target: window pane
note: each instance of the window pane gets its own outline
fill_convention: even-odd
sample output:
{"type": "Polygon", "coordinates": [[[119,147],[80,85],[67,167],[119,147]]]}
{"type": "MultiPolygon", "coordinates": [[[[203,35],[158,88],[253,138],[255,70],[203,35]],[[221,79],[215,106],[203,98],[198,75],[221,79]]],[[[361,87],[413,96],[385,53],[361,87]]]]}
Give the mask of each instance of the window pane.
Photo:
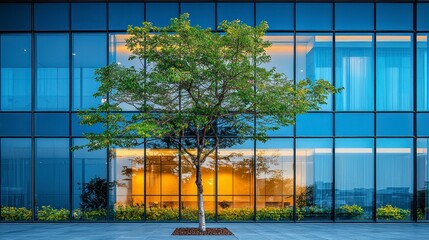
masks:
{"type": "Polygon", "coordinates": [[[324,113],[323,114],[313,113],[309,113],[305,114],[297,115],[296,130],[296,136],[332,136],[332,129],[333,131],[332,122],[332,114],[328,114],[324,113]]]}
{"type": "Polygon", "coordinates": [[[254,4],[252,3],[218,3],[218,24],[225,20],[230,21],[237,20],[237,19],[246,24],[250,26],[254,26],[254,4]]]}
{"type": "Polygon", "coordinates": [[[2,113],[4,114],[0,114],[0,136],[31,136],[31,115],[29,114],[23,114],[19,113],[13,114],[8,114],[2,113]]]}
{"type": "Polygon", "coordinates": [[[332,4],[330,3],[322,3],[324,4],[316,3],[296,3],[296,30],[332,30],[332,4]]]}
{"type": "Polygon", "coordinates": [[[106,3],[72,3],[72,30],[106,30],[106,3]]]}
{"type": "Polygon", "coordinates": [[[1,50],[0,48],[1,58],[0,62],[1,66],[1,110],[12,111],[27,110],[31,110],[31,36],[26,34],[4,34],[0,36],[1,50]]]}
{"type": "Polygon", "coordinates": [[[374,188],[374,146],[373,139],[335,139],[335,190],[336,194],[335,198],[336,218],[339,220],[344,220],[348,221],[355,220],[368,220],[372,219],[373,210],[374,188]]]}
{"type": "Polygon", "coordinates": [[[401,113],[376,113],[377,123],[377,136],[413,136],[413,114],[401,113]]]}
{"type": "Polygon", "coordinates": [[[85,125],[81,125],[80,123],[80,119],[77,115],[76,113],[72,113],[71,118],[72,116],[72,135],[75,136],[83,136],[84,133],[101,133],[103,128],[102,124],[98,124],[100,123],[91,126],[85,125]]]}
{"type": "Polygon", "coordinates": [[[146,21],[151,22],[152,22],[154,26],[163,27],[161,26],[166,26],[170,23],[170,19],[178,16],[178,3],[146,3],[146,21]]]}
{"type": "Polygon", "coordinates": [[[374,114],[370,113],[335,113],[335,124],[336,136],[374,136],[374,114]]]}
{"type": "Polygon", "coordinates": [[[35,135],[40,136],[69,136],[69,114],[65,113],[35,113],[35,135]]]}
{"type": "Polygon", "coordinates": [[[377,173],[377,220],[411,220],[411,213],[413,194],[413,139],[377,139],[377,159],[376,163],[377,173]]]}
{"type": "Polygon", "coordinates": [[[266,21],[269,26],[269,30],[293,30],[294,26],[294,8],[293,3],[256,3],[256,24],[258,24],[262,21],[266,21]]]}
{"type": "Polygon", "coordinates": [[[9,3],[0,3],[0,31],[6,31],[13,30],[11,31],[22,30],[31,30],[31,5],[22,3],[15,4],[9,3]]]}
{"type": "Polygon", "coordinates": [[[44,3],[38,4],[36,3],[34,6],[34,26],[35,30],[67,30],[70,28],[69,19],[69,3],[47,3],[49,4],[44,3]]]}
{"type": "Polygon", "coordinates": [[[31,188],[32,184],[31,173],[32,169],[31,152],[31,139],[9,139],[5,138],[0,140],[1,150],[1,157],[0,161],[1,165],[1,201],[2,221],[30,221],[32,217],[32,197],[31,188]],[[26,208],[21,210],[21,214],[25,212],[25,214],[10,215],[6,214],[6,211],[11,213],[18,208],[26,208]]]}
{"type": "Polygon", "coordinates": [[[335,8],[335,26],[336,30],[374,30],[374,4],[370,3],[356,3],[358,4],[350,3],[336,3],[335,8]]]}
{"type": "MultiPolygon", "coordinates": [[[[315,80],[323,79],[329,82],[332,82],[332,72],[333,74],[332,66],[333,62],[332,41],[332,34],[297,34],[296,39],[296,80],[298,81],[309,78],[314,82],[315,80]]],[[[330,96],[326,101],[328,103],[321,106],[321,110],[332,110],[332,100],[330,96]]]]}
{"type": "Polygon", "coordinates": [[[417,116],[417,135],[420,136],[429,136],[429,114],[427,113],[418,113],[417,116]]]}
{"type": "Polygon", "coordinates": [[[332,143],[332,139],[297,139],[296,159],[297,163],[296,169],[297,173],[296,186],[296,204],[298,209],[297,220],[331,220],[332,204],[333,164],[332,143]]]}
{"type": "Polygon", "coordinates": [[[271,62],[265,64],[262,66],[268,69],[275,67],[277,72],[284,74],[289,79],[293,79],[294,53],[294,39],[292,34],[268,34],[263,38],[273,44],[268,48],[267,47],[266,52],[271,58],[271,62]]]}
{"type": "Polygon", "coordinates": [[[429,30],[429,4],[424,3],[421,3],[417,4],[417,30],[429,30]]]}
{"type": "Polygon", "coordinates": [[[368,34],[358,34],[354,35],[348,34],[337,34],[335,38],[336,44],[336,55],[335,59],[336,73],[336,87],[341,87],[345,88],[340,93],[336,95],[336,110],[345,111],[355,111],[374,110],[374,77],[373,40],[373,36],[368,34]]]}
{"type": "Polygon", "coordinates": [[[142,22],[144,21],[144,3],[109,3],[109,30],[126,30],[129,25],[138,26],[142,26],[142,22]]]}
{"type": "Polygon", "coordinates": [[[376,30],[413,30],[413,4],[405,3],[377,3],[376,8],[376,30]]]}
{"type": "Polygon", "coordinates": [[[413,109],[413,55],[413,51],[412,34],[398,34],[394,35],[386,34],[377,34],[377,48],[376,52],[377,66],[376,72],[377,82],[377,110],[395,111],[404,111],[413,109]]]}
{"type": "Polygon", "coordinates": [[[95,98],[92,96],[97,90],[100,84],[100,83],[95,80],[95,70],[106,65],[107,61],[106,51],[107,49],[106,34],[73,34],[73,49],[72,53],[73,67],[73,110],[85,109],[98,106],[101,102],[101,97],[95,98]]]}
{"type": "Polygon", "coordinates": [[[181,14],[185,13],[189,13],[190,15],[191,24],[194,25],[199,25],[203,28],[207,28],[210,27],[211,29],[215,29],[215,4],[213,3],[182,3],[181,6],[181,14]]]}
{"type": "Polygon", "coordinates": [[[36,39],[36,110],[69,110],[69,38],[68,34],[37,34],[36,39]]]}
{"type": "Polygon", "coordinates": [[[418,220],[429,220],[429,172],[428,149],[429,151],[429,138],[422,138],[417,140],[417,196],[418,200],[417,217],[418,220]]]}
{"type": "Polygon", "coordinates": [[[416,59],[417,63],[417,90],[416,88],[417,96],[417,109],[420,111],[429,111],[429,83],[428,64],[429,66],[428,57],[428,34],[419,34],[417,37],[417,55],[416,59]]]}
{"type": "Polygon", "coordinates": [[[35,139],[35,180],[36,178],[35,189],[36,199],[38,212],[37,213],[37,219],[40,221],[53,221],[49,219],[52,218],[50,208],[61,210],[58,215],[55,221],[63,221],[69,219],[69,200],[70,196],[69,189],[69,155],[70,151],[69,146],[69,139],[35,139]]]}

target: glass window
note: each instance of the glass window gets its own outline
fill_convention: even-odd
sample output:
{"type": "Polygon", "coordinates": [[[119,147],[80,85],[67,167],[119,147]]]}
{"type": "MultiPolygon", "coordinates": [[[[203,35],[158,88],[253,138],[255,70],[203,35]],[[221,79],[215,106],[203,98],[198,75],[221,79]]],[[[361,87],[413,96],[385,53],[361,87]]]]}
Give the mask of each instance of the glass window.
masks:
{"type": "Polygon", "coordinates": [[[189,13],[190,15],[191,24],[194,25],[198,25],[202,27],[203,28],[208,28],[215,29],[215,4],[213,3],[182,3],[181,6],[181,14],[185,13],[189,13]]]}
{"type": "Polygon", "coordinates": [[[409,113],[376,113],[377,129],[377,136],[413,136],[413,114],[409,113]]]}
{"type": "MultiPolygon", "coordinates": [[[[332,40],[332,34],[297,34],[296,39],[296,80],[298,81],[309,78],[314,82],[315,80],[323,79],[329,82],[332,82],[332,74],[333,72],[332,67],[333,63],[332,40]]],[[[328,103],[321,106],[321,110],[332,110],[332,100],[330,96],[326,101],[328,103]]]]}
{"type": "Polygon", "coordinates": [[[417,30],[429,30],[429,4],[424,3],[421,3],[417,4],[417,30]]]}
{"type": "Polygon", "coordinates": [[[127,30],[128,25],[137,26],[142,26],[144,19],[144,3],[109,3],[109,30],[127,30]]]}
{"type": "Polygon", "coordinates": [[[294,7],[293,3],[256,3],[256,24],[258,24],[262,21],[266,21],[269,26],[269,30],[294,30],[294,7]]]}
{"type": "Polygon", "coordinates": [[[374,114],[370,113],[335,113],[335,130],[336,136],[374,136],[374,114]]]}
{"type": "Polygon", "coordinates": [[[36,3],[34,6],[34,26],[35,30],[67,30],[70,28],[69,19],[69,3],[36,3]]]}
{"type": "Polygon", "coordinates": [[[332,199],[333,169],[332,139],[296,139],[296,169],[297,173],[296,186],[296,205],[298,213],[296,219],[305,221],[310,220],[331,220],[332,206],[332,199]]]}
{"type": "Polygon", "coordinates": [[[36,110],[69,110],[69,34],[37,34],[36,37],[36,93],[36,110]]]}
{"type": "Polygon", "coordinates": [[[72,30],[106,30],[106,3],[72,3],[72,30]]]}
{"type": "Polygon", "coordinates": [[[2,221],[30,221],[32,218],[32,181],[31,174],[32,176],[31,145],[31,139],[12,139],[4,138],[0,140],[1,150],[1,157],[0,161],[1,165],[1,170],[0,174],[1,180],[1,201],[2,221]],[[12,216],[8,219],[5,212],[14,212],[9,210],[15,209],[17,208],[26,208],[19,211],[23,214],[20,214],[12,216]]]}
{"type": "Polygon", "coordinates": [[[73,110],[85,109],[98,106],[102,101],[101,97],[94,98],[93,95],[97,90],[100,84],[100,83],[95,80],[95,70],[106,65],[107,61],[106,50],[107,49],[106,34],[88,34],[73,34],[73,48],[72,52],[73,76],[73,110]]]}
{"type": "Polygon", "coordinates": [[[418,113],[417,116],[417,135],[420,136],[429,136],[429,114],[427,113],[418,113]]]}
{"type": "Polygon", "coordinates": [[[9,3],[0,3],[0,31],[4,31],[31,30],[31,4],[19,3],[15,4],[9,3]]]}
{"type": "Polygon", "coordinates": [[[336,3],[335,8],[335,26],[336,30],[374,30],[374,3],[336,3]]]}
{"type": "Polygon", "coordinates": [[[416,90],[417,98],[417,110],[422,111],[429,111],[429,83],[428,64],[429,66],[428,57],[428,34],[419,34],[417,37],[417,55],[416,59],[417,63],[417,86],[416,90]]]}
{"type": "Polygon", "coordinates": [[[376,38],[377,42],[376,58],[377,63],[376,74],[377,84],[376,95],[377,110],[394,111],[404,111],[413,109],[413,49],[412,34],[378,34],[376,38]]]}
{"type": "Polygon", "coordinates": [[[37,206],[37,219],[40,221],[51,221],[51,209],[60,210],[58,217],[53,221],[63,221],[69,219],[69,203],[70,195],[69,191],[70,187],[69,182],[69,153],[70,155],[69,139],[60,138],[54,139],[53,138],[47,139],[40,138],[35,140],[35,193],[37,206]]]}
{"type": "Polygon", "coordinates": [[[0,43],[1,47],[0,49],[1,57],[0,61],[1,65],[1,105],[0,110],[7,111],[31,110],[31,36],[28,34],[2,34],[0,37],[0,43]]]}
{"type": "MultiPolygon", "coordinates": [[[[106,219],[107,214],[108,192],[108,184],[112,185],[114,183],[107,183],[107,152],[105,149],[94,151],[89,151],[85,148],[73,152],[73,208],[75,220],[93,221],[106,219]],[[90,213],[99,213],[97,217],[92,217],[90,213]]],[[[86,139],[73,139],[73,146],[82,146],[88,142],[86,139]]]]}
{"type": "Polygon", "coordinates": [[[376,30],[413,30],[413,4],[409,3],[377,3],[376,8],[376,30]]]}
{"type": "Polygon", "coordinates": [[[31,136],[31,115],[29,114],[15,113],[2,113],[4,114],[0,114],[0,136],[31,136]]]}
{"type": "Polygon", "coordinates": [[[294,71],[293,67],[294,65],[294,38],[292,34],[268,34],[263,38],[268,41],[270,41],[272,45],[266,49],[266,53],[271,56],[271,61],[262,66],[268,69],[275,67],[277,72],[284,74],[288,79],[293,79],[293,75],[294,71]]]}
{"type": "Polygon", "coordinates": [[[86,133],[101,133],[103,128],[102,125],[103,124],[96,124],[91,126],[85,125],[81,125],[80,123],[80,119],[77,115],[76,113],[72,113],[71,117],[72,119],[72,135],[75,136],[83,136],[85,132],[86,133]]]}
{"type": "Polygon", "coordinates": [[[65,113],[36,113],[34,118],[35,122],[35,135],[40,136],[69,136],[69,114],[65,113]]]}
{"type": "Polygon", "coordinates": [[[335,47],[336,55],[335,54],[336,87],[342,87],[344,88],[340,93],[336,95],[336,110],[345,111],[357,111],[374,110],[374,64],[373,53],[374,43],[372,34],[336,34],[335,39],[336,43],[335,47]]]}
{"type": "Polygon", "coordinates": [[[332,3],[296,3],[296,30],[331,30],[333,26],[332,25],[332,20],[333,16],[332,9],[332,3]]]}
{"type": "Polygon", "coordinates": [[[417,198],[418,206],[417,211],[417,219],[421,221],[429,220],[429,163],[428,158],[429,142],[429,138],[421,138],[417,140],[417,198]]]}
{"type": "Polygon", "coordinates": [[[172,18],[176,18],[178,15],[179,10],[178,9],[178,3],[146,3],[146,21],[151,22],[152,22],[154,26],[156,26],[161,27],[166,26],[170,23],[170,19],[172,18]]]}
{"type": "Polygon", "coordinates": [[[348,221],[358,220],[359,221],[372,219],[374,198],[374,140],[362,138],[360,139],[343,139],[337,138],[335,141],[335,205],[336,218],[339,220],[348,221]]]}
{"type": "Polygon", "coordinates": [[[224,3],[220,2],[219,4],[218,2],[218,24],[225,20],[230,21],[237,20],[237,19],[246,24],[250,26],[254,26],[254,4],[252,3],[224,3]]]}
{"type": "Polygon", "coordinates": [[[332,118],[332,114],[328,113],[307,113],[303,114],[297,116],[296,127],[296,136],[333,136],[332,118]]]}
{"type": "Polygon", "coordinates": [[[377,191],[377,220],[385,221],[388,220],[411,220],[411,214],[413,195],[413,139],[393,139],[377,139],[377,156],[376,167],[377,171],[376,175],[377,191]]]}

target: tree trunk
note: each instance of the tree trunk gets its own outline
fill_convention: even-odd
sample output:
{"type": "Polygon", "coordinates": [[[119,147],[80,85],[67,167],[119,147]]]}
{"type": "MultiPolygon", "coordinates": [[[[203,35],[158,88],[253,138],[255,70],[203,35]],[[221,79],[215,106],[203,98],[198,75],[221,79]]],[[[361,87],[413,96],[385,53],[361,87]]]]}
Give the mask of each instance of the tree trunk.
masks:
{"type": "Polygon", "coordinates": [[[203,188],[201,174],[201,170],[200,166],[196,166],[196,182],[198,194],[198,208],[199,226],[199,230],[202,231],[206,231],[205,214],[204,208],[203,193],[203,188]]]}

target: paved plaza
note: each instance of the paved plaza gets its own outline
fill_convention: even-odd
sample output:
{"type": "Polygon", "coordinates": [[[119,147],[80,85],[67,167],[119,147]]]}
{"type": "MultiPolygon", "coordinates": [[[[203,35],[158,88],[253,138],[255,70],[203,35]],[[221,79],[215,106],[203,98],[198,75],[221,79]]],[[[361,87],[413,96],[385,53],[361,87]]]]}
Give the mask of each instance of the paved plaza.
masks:
{"type": "Polygon", "coordinates": [[[177,227],[196,227],[197,223],[68,223],[54,224],[42,223],[26,224],[18,223],[16,224],[0,224],[0,239],[9,240],[33,240],[37,239],[50,240],[90,239],[99,240],[106,240],[113,239],[118,240],[149,239],[153,240],[170,239],[184,240],[187,239],[227,240],[231,239],[249,240],[276,239],[304,239],[308,240],[327,239],[399,239],[403,240],[414,239],[429,239],[429,224],[401,223],[372,223],[368,224],[356,223],[209,223],[207,227],[227,227],[236,235],[232,236],[172,236],[171,233],[177,227]]]}

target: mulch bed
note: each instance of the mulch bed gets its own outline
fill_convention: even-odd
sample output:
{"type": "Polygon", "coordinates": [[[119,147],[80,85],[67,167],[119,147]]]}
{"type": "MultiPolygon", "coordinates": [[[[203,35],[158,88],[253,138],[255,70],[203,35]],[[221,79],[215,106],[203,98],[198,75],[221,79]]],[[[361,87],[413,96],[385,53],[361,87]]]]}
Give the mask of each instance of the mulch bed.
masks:
{"type": "Polygon", "coordinates": [[[172,234],[173,235],[233,235],[233,233],[229,230],[226,228],[206,228],[206,231],[204,232],[198,230],[200,229],[196,228],[176,228],[172,234]]]}

